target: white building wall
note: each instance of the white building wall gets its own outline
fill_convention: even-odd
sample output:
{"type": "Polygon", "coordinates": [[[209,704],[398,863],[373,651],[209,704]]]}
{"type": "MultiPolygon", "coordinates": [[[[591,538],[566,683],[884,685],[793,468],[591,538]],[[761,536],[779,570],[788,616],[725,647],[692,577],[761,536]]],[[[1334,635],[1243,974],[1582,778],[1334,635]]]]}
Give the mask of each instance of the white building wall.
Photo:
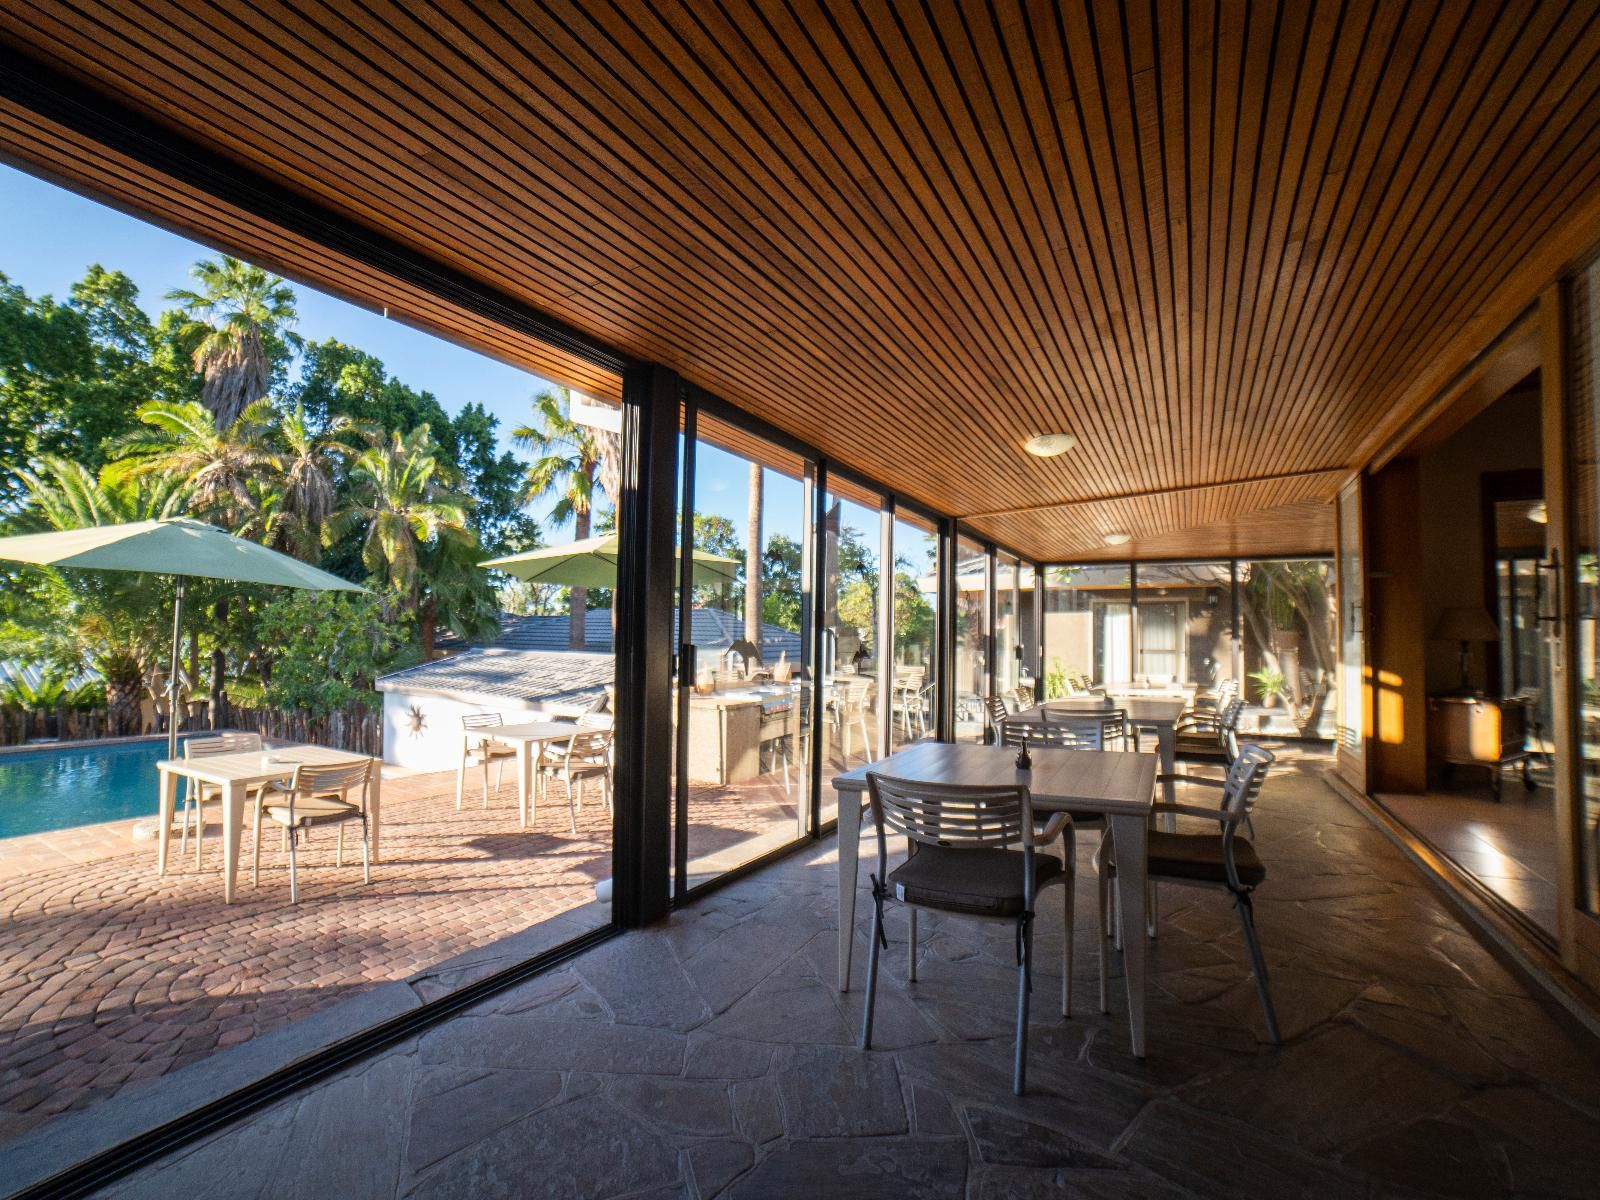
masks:
{"type": "Polygon", "coordinates": [[[458,766],[462,742],[461,718],[465,713],[501,712],[507,724],[541,719],[548,711],[536,703],[461,693],[449,696],[428,692],[386,690],[384,694],[384,757],[386,763],[423,771],[453,770],[458,766]]]}

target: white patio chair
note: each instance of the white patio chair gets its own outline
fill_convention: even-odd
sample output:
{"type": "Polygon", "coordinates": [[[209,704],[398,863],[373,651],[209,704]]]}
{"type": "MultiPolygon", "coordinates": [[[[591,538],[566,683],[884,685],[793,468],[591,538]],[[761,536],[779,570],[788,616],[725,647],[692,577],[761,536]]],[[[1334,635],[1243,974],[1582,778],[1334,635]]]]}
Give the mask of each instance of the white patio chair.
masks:
{"type": "MultiPolygon", "coordinates": [[[[363,883],[370,883],[370,846],[367,816],[368,790],[373,760],[363,759],[354,763],[327,765],[297,764],[289,784],[277,782],[268,785],[262,794],[261,806],[264,817],[282,826],[287,838],[292,904],[297,903],[296,848],[300,833],[316,826],[330,824],[337,825],[336,866],[342,867],[344,823],[354,820],[360,821],[363,868],[363,883]]],[[[259,834],[256,840],[255,881],[259,879],[259,834]]]]}
{"type": "MultiPolygon", "coordinates": [[[[180,853],[186,850],[191,816],[195,822],[196,866],[200,866],[203,847],[204,823],[204,805],[214,803],[220,805],[223,793],[219,786],[190,779],[186,781],[180,853]]],[[[263,749],[260,733],[240,732],[187,739],[183,744],[185,759],[194,759],[228,753],[256,751],[263,749]]],[[[260,789],[256,789],[257,805],[254,822],[255,836],[259,836],[259,799],[260,789]]]]}
{"type": "Polygon", "coordinates": [[[487,809],[489,801],[489,767],[492,762],[496,767],[495,790],[497,795],[502,786],[505,762],[517,755],[517,747],[482,735],[474,736],[474,732],[503,726],[504,722],[501,713],[472,713],[461,716],[462,741],[457,773],[456,810],[460,811],[463,804],[465,774],[469,766],[481,766],[483,775],[483,807],[487,809]]]}
{"type": "Polygon", "coordinates": [[[561,779],[567,791],[571,834],[577,835],[576,815],[582,804],[585,783],[592,779],[599,779],[608,814],[614,814],[613,779],[613,733],[609,719],[602,714],[585,714],[574,727],[574,734],[562,742],[548,746],[538,762],[536,791],[544,791],[551,779],[561,779]]]}

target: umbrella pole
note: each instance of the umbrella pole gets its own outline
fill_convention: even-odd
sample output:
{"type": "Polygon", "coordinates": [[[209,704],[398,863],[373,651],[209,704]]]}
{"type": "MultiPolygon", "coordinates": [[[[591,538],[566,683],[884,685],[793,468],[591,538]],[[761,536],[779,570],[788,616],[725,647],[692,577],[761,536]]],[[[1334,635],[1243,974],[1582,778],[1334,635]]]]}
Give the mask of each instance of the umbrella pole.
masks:
{"type": "Polygon", "coordinates": [[[177,759],[177,710],[179,657],[181,650],[181,621],[186,582],[186,576],[175,576],[176,587],[168,694],[169,705],[168,720],[168,759],[177,759]]]}

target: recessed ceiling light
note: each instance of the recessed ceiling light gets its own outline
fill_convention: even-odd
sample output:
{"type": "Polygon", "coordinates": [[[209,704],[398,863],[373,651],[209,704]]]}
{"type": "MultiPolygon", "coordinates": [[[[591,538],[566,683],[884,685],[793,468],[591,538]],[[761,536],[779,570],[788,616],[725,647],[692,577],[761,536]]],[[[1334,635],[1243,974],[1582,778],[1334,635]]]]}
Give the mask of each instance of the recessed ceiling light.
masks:
{"type": "Polygon", "coordinates": [[[1124,532],[1114,532],[1105,535],[1103,540],[1106,545],[1113,546],[1118,546],[1126,544],[1131,541],[1131,534],[1124,532]]]}
{"type": "Polygon", "coordinates": [[[1056,456],[1072,449],[1076,444],[1077,440],[1075,436],[1069,433],[1051,433],[1033,436],[1022,445],[1027,453],[1042,458],[1056,456]]]}

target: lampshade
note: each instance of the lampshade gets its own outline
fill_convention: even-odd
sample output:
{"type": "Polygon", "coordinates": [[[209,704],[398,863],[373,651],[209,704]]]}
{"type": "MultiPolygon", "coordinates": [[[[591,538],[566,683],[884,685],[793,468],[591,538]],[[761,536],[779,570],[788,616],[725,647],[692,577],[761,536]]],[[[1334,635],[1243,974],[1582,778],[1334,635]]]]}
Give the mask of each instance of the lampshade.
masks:
{"type": "Polygon", "coordinates": [[[1460,607],[1443,609],[1433,627],[1432,640],[1456,642],[1497,642],[1500,636],[1496,622],[1481,608],[1460,607]]]}

